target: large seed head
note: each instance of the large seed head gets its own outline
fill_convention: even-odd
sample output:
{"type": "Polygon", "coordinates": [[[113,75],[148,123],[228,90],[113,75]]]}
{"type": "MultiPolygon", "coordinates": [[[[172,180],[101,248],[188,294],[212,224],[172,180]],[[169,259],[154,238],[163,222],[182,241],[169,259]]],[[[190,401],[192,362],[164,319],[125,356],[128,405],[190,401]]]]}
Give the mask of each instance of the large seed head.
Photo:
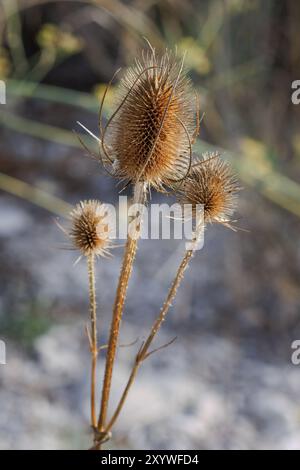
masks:
{"type": "Polygon", "coordinates": [[[145,181],[157,188],[172,181],[179,180],[184,177],[189,167],[192,135],[195,130],[195,110],[191,93],[190,83],[182,71],[182,65],[166,52],[159,61],[152,49],[142,56],[141,61],[136,61],[136,66],[128,70],[121,83],[121,95],[119,103],[119,111],[108,125],[107,134],[107,146],[111,151],[114,161],[114,167],[116,175],[131,182],[145,181]]]}

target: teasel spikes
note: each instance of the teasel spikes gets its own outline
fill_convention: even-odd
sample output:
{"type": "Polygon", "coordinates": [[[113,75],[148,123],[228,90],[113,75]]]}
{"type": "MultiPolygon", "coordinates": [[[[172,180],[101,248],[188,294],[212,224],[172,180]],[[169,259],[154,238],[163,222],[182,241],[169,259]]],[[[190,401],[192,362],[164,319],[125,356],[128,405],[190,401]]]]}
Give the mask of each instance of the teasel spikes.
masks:
{"type": "Polygon", "coordinates": [[[110,235],[110,223],[107,209],[105,205],[96,200],[90,200],[88,201],[81,201],[70,214],[71,223],[71,227],[69,232],[69,236],[73,243],[74,247],[80,251],[82,255],[87,256],[93,255],[96,256],[105,256],[109,254],[109,248],[111,244],[110,235]]]}
{"type": "Polygon", "coordinates": [[[225,161],[221,159],[219,153],[206,153],[192,165],[190,172],[183,184],[180,192],[179,201],[182,204],[192,204],[192,214],[195,216],[196,206],[202,204],[204,212],[204,222],[209,223],[218,222],[231,227],[230,222],[231,217],[236,207],[237,201],[236,195],[240,188],[236,176],[233,174],[229,164],[225,161]]]}
{"type": "Polygon", "coordinates": [[[144,182],[160,190],[165,185],[183,180],[189,170],[191,161],[191,147],[198,133],[199,119],[190,83],[183,70],[183,61],[178,62],[172,54],[166,51],[160,59],[156,55],[155,50],[150,47],[148,51],[142,54],[141,60],[136,60],[134,67],[128,70],[120,84],[119,104],[100,136],[104,160],[112,162],[112,171],[114,175],[130,183],[144,182]]]}

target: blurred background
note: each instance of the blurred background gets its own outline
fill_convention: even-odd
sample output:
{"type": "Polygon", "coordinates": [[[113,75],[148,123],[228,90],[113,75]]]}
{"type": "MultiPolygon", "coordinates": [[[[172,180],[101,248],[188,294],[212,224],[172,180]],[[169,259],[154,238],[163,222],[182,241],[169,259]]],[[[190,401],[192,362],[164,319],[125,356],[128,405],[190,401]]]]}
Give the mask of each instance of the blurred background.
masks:
{"type": "MultiPolygon", "coordinates": [[[[142,367],[109,446],[118,449],[295,449],[300,447],[300,368],[291,363],[291,343],[300,337],[300,244],[299,240],[300,218],[300,107],[291,103],[292,82],[300,78],[300,3],[295,1],[257,0],[81,0],[0,0],[0,79],[6,82],[6,104],[0,104],[0,338],[6,342],[7,365],[0,365],[0,449],[76,449],[89,447],[89,350],[84,328],[88,315],[86,263],[73,264],[77,256],[73,251],[62,250],[66,240],[53,220],[58,216],[62,225],[71,205],[84,198],[97,198],[108,203],[117,201],[119,188],[86,153],[73,131],[78,120],[97,134],[99,99],[116,68],[129,66],[145,44],[144,35],[158,51],[177,46],[179,57],[187,50],[186,65],[200,97],[201,113],[205,113],[195,153],[217,148],[233,163],[242,185],[236,225],[248,231],[233,232],[220,226],[207,229],[204,249],[194,259],[157,341],[158,346],[177,335],[177,342],[149,359],[142,367]]],[[[159,310],[183,250],[180,242],[142,241],[129,290],[121,335],[122,344],[143,340],[159,310]]],[[[114,258],[97,263],[97,284],[99,301],[101,342],[105,345],[122,252],[122,248],[114,250],[114,258]]],[[[138,344],[119,349],[113,384],[112,406],[116,402],[127,379],[138,344]]],[[[113,86],[105,105],[104,118],[112,112],[113,86]]],[[[93,139],[83,135],[85,143],[93,148],[93,139]]]]}

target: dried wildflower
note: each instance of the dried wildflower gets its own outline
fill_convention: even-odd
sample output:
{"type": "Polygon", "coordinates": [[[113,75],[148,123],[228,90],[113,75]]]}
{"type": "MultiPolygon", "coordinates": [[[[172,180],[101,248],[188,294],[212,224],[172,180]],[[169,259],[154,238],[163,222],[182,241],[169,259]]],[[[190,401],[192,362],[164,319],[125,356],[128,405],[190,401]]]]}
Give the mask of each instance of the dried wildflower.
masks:
{"type": "Polygon", "coordinates": [[[91,427],[95,430],[97,425],[96,404],[96,381],[98,351],[97,328],[97,310],[95,280],[95,258],[98,256],[104,256],[108,253],[108,249],[110,245],[110,238],[111,228],[108,211],[107,207],[98,201],[94,200],[80,202],[70,214],[71,224],[72,224],[68,234],[74,245],[85,257],[87,262],[89,286],[90,314],[90,326],[86,326],[86,330],[89,341],[91,356],[91,427]]]}
{"type": "Polygon", "coordinates": [[[205,223],[217,222],[227,224],[230,222],[230,218],[236,207],[236,193],[240,190],[236,177],[232,173],[229,164],[221,159],[218,153],[207,153],[192,166],[191,170],[182,187],[180,200],[181,204],[192,204],[194,214],[196,209],[196,205],[203,205],[204,213],[204,219],[205,223]]]}
{"type": "Polygon", "coordinates": [[[83,255],[88,256],[90,255],[101,256],[108,254],[108,249],[110,245],[110,229],[107,209],[105,205],[95,200],[86,201],[80,202],[70,214],[72,225],[69,235],[75,247],[80,250],[83,255]]]}
{"type": "Polygon", "coordinates": [[[147,53],[142,54],[141,60],[136,60],[135,67],[128,70],[120,85],[121,96],[118,107],[108,122],[106,127],[101,133],[102,149],[105,156],[113,165],[113,174],[132,183],[145,182],[159,189],[166,183],[182,180],[189,170],[191,157],[191,146],[198,132],[199,121],[196,114],[192,98],[190,82],[183,72],[183,63],[178,63],[174,57],[167,52],[159,59],[151,48],[147,53]]]}

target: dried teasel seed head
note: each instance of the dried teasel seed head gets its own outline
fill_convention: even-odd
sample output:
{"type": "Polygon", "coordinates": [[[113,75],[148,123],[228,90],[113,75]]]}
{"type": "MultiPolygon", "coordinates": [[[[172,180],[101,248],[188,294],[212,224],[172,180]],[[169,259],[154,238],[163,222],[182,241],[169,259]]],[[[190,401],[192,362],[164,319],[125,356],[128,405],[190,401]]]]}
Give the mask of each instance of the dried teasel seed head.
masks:
{"type": "Polygon", "coordinates": [[[121,94],[117,111],[109,121],[103,135],[104,145],[112,160],[115,175],[133,183],[140,181],[146,182],[157,189],[161,189],[163,184],[183,179],[188,171],[191,157],[191,145],[197,131],[195,98],[192,94],[191,84],[183,71],[183,63],[177,61],[175,57],[167,52],[159,59],[151,47],[147,52],[143,53],[141,59],[136,61],[135,66],[128,70],[120,85],[121,94]]]}
{"type": "Polygon", "coordinates": [[[70,214],[71,224],[69,235],[76,249],[80,250],[83,255],[88,256],[92,254],[96,256],[104,256],[108,254],[108,249],[111,243],[110,236],[110,223],[108,211],[106,206],[98,201],[94,200],[80,202],[70,214]]]}
{"type": "Polygon", "coordinates": [[[230,219],[236,207],[237,199],[236,195],[240,188],[236,177],[232,172],[229,164],[220,158],[218,153],[206,153],[198,160],[193,164],[191,170],[182,187],[179,199],[181,204],[191,204],[195,216],[196,205],[202,205],[204,212],[204,222],[207,223],[219,222],[230,226],[230,219]]]}

